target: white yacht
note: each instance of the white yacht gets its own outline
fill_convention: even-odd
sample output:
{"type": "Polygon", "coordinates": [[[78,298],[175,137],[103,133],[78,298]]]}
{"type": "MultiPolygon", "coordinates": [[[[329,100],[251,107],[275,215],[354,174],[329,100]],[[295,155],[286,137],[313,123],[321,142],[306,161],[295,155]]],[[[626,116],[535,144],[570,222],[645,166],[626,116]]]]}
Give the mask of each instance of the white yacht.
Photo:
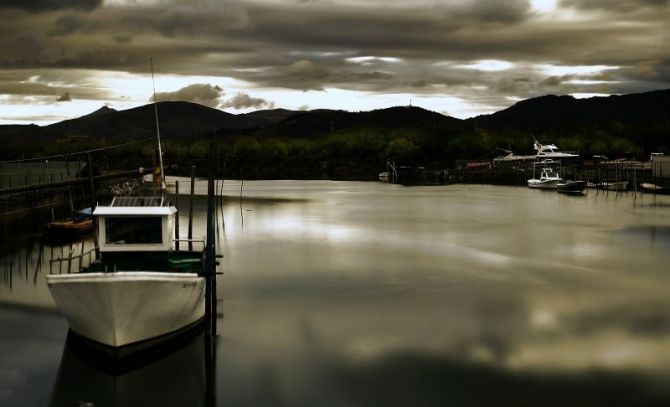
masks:
{"type": "Polygon", "coordinates": [[[534,157],[538,160],[551,159],[574,158],[579,156],[575,154],[561,152],[556,145],[552,144],[544,145],[540,144],[536,139],[534,143],[534,148],[537,152],[534,157]]]}
{"type": "Polygon", "coordinates": [[[561,152],[556,145],[552,144],[544,145],[535,140],[533,146],[536,151],[536,155],[517,155],[510,149],[499,149],[506,153],[506,155],[493,158],[494,163],[525,161],[533,161],[556,160],[578,157],[580,155],[561,152]]]}

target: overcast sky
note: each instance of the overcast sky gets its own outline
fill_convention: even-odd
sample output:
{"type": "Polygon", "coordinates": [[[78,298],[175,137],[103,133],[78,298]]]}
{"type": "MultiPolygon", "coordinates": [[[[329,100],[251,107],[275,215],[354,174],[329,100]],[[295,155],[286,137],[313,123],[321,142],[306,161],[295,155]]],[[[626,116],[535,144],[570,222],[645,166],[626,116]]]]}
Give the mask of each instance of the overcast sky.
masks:
{"type": "Polygon", "coordinates": [[[328,108],[355,111],[411,104],[456,117],[464,118],[500,110],[521,99],[547,94],[569,94],[580,97],[638,92],[670,87],[670,0],[179,0],[0,0],[0,123],[46,124],[87,114],[105,105],[121,110],[148,103],[153,98],[149,58],[153,57],[158,100],[188,100],[234,113],[271,108],[305,109],[328,108]]]}

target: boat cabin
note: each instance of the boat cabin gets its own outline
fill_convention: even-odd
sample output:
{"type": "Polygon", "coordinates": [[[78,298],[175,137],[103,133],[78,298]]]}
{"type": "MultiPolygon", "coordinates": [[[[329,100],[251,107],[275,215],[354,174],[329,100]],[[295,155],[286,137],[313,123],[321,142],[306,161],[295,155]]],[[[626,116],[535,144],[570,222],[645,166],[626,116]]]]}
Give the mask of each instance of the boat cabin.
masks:
{"type": "Polygon", "coordinates": [[[541,180],[561,179],[559,174],[556,172],[551,168],[543,168],[541,174],[541,180]]]}
{"type": "Polygon", "coordinates": [[[110,206],[97,206],[93,213],[98,221],[98,240],[100,259],[95,265],[96,271],[103,269],[107,271],[131,271],[142,270],[183,272],[195,266],[200,267],[202,254],[198,252],[173,251],[174,231],[173,222],[177,211],[175,207],[163,205],[163,198],[151,197],[115,197],[110,206]]]}

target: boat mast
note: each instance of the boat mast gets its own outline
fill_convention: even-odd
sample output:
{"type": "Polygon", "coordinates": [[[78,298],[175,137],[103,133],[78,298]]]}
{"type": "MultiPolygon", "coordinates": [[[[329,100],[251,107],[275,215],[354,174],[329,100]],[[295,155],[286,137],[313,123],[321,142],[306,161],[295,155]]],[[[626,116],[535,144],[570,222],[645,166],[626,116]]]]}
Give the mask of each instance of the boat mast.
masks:
{"type": "Polygon", "coordinates": [[[150,61],[153,91],[154,107],[155,118],[157,139],[158,149],[158,154],[160,170],[161,182],[161,190],[165,190],[166,188],[164,169],[163,162],[161,143],[159,126],[159,122],[157,104],[155,85],[154,77],[153,60],[150,56],[150,61]]]}

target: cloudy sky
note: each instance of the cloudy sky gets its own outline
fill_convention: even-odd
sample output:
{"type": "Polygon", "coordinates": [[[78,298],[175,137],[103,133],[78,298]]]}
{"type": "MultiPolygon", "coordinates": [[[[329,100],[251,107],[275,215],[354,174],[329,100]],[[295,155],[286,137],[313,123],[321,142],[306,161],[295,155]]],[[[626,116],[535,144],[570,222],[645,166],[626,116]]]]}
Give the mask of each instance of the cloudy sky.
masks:
{"type": "Polygon", "coordinates": [[[292,109],[334,108],[355,111],[411,104],[456,117],[464,118],[500,110],[522,99],[547,94],[569,94],[580,97],[638,92],[670,87],[670,0],[163,0],[0,0],[0,123],[45,124],[86,114],[106,105],[120,110],[148,103],[153,95],[149,59],[153,57],[158,100],[192,101],[234,113],[277,107],[292,109]]]}

